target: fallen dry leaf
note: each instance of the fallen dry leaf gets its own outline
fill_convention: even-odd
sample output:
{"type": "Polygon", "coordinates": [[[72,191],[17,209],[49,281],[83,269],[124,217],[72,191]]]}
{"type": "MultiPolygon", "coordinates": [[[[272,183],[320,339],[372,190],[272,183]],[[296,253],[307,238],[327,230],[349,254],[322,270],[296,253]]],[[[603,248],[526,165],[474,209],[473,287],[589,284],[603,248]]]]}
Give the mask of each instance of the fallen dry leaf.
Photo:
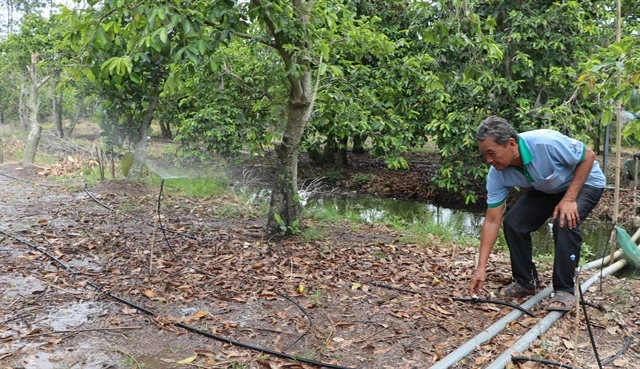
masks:
{"type": "Polygon", "coordinates": [[[195,313],[190,317],[186,319],[185,320],[185,324],[190,324],[194,321],[200,320],[202,318],[208,315],[208,312],[206,311],[200,310],[195,313]]]}
{"type": "Polygon", "coordinates": [[[177,362],[175,363],[180,364],[189,364],[196,360],[198,356],[198,354],[196,354],[192,356],[184,359],[177,362]]]}
{"type": "Polygon", "coordinates": [[[388,346],[383,348],[373,350],[373,352],[376,356],[377,355],[383,354],[389,352],[392,348],[392,346],[388,346]]]}
{"type": "Polygon", "coordinates": [[[143,294],[144,295],[150,299],[152,299],[156,296],[154,292],[152,290],[148,289],[144,291],[143,294]]]}

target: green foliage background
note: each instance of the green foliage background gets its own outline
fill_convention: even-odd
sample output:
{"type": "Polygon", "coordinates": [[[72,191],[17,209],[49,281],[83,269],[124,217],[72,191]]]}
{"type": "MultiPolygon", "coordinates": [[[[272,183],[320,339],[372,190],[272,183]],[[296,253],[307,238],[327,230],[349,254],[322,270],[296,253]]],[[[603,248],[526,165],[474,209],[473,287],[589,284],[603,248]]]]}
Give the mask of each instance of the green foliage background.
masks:
{"type": "MultiPolygon", "coordinates": [[[[509,119],[519,131],[549,127],[594,144],[604,125],[614,122],[616,99],[630,113],[640,110],[640,7],[635,0],[622,1],[622,41],[615,42],[615,8],[612,2],[595,0],[575,1],[440,0],[436,1],[323,0],[183,1],[144,0],[132,3],[120,0],[90,1],[88,7],[52,7],[50,18],[41,17],[42,4],[27,2],[19,25],[7,29],[0,42],[0,112],[7,122],[16,122],[18,102],[26,65],[33,51],[41,54],[40,70],[45,73],[63,72],[57,90],[63,90],[66,116],[76,115],[83,99],[96,102],[87,109],[86,115],[99,118],[104,136],[112,144],[127,147],[143,139],[141,125],[146,115],[153,115],[182,145],[182,154],[197,161],[211,153],[233,156],[243,149],[257,154],[280,143],[285,132],[292,78],[311,68],[316,88],[314,111],[304,132],[301,150],[330,154],[365,143],[370,152],[385,159],[390,168],[407,168],[403,155],[432,141],[443,158],[433,186],[463,195],[469,202],[477,199],[476,184],[481,182],[488,169],[477,152],[474,136],[477,125],[486,115],[495,114],[509,119]],[[293,16],[299,4],[313,5],[305,26],[293,16]],[[280,51],[272,46],[276,35],[266,32],[266,24],[273,24],[282,43],[280,51]],[[157,109],[149,110],[153,99],[159,99],[157,109]],[[289,64],[282,51],[295,58],[289,64]]],[[[633,120],[623,128],[627,144],[638,144],[640,122],[633,120]]],[[[51,108],[46,96],[41,103],[45,116],[51,108]]]]}

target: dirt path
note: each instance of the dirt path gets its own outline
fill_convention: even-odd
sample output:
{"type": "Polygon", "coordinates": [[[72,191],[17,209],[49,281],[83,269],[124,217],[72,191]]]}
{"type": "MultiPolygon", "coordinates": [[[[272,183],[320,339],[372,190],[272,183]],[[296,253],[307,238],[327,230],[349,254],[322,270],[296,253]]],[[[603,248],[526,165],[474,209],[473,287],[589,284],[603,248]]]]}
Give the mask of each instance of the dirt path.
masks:
{"type": "MultiPolygon", "coordinates": [[[[79,185],[70,187],[45,187],[0,176],[0,229],[48,252],[73,269],[72,274],[28,246],[9,237],[0,237],[0,368],[182,368],[195,365],[205,368],[298,368],[310,366],[222,343],[175,327],[172,323],[181,322],[212,334],[311,360],[357,368],[424,368],[438,360],[511,310],[493,305],[470,305],[453,301],[452,297],[464,297],[477,250],[459,245],[442,245],[438,238],[425,245],[401,244],[400,234],[379,226],[346,224],[316,225],[326,235],[320,241],[267,239],[262,233],[263,220],[245,216],[230,219],[218,217],[215,210],[234,199],[220,198],[194,202],[167,192],[163,204],[163,225],[198,238],[194,239],[154,230],[157,189],[108,180],[89,190],[117,213],[100,206],[79,185]],[[153,318],[95,291],[87,282],[95,283],[105,291],[157,313],[153,318]],[[176,364],[183,359],[194,359],[186,364],[176,364]]],[[[607,307],[608,313],[591,312],[595,334],[603,358],[620,349],[625,335],[632,338],[632,346],[618,362],[617,367],[639,368],[640,315],[637,311],[640,282],[607,278],[602,293],[595,289],[587,298],[607,307]]],[[[571,363],[574,314],[569,312],[525,354],[571,363]]],[[[479,348],[454,368],[479,368],[485,366],[537,322],[539,318],[520,318],[501,335],[479,348]]],[[[507,259],[500,253],[493,256],[488,289],[508,281],[509,268],[507,259]]],[[[587,339],[586,325],[581,324],[579,365],[589,369],[595,361],[587,339]]],[[[49,182],[31,169],[15,171],[15,165],[0,165],[0,171],[36,183],[49,182]]],[[[545,281],[551,280],[549,270],[540,273],[545,281]]],[[[531,311],[544,317],[540,306],[531,311]]]]}

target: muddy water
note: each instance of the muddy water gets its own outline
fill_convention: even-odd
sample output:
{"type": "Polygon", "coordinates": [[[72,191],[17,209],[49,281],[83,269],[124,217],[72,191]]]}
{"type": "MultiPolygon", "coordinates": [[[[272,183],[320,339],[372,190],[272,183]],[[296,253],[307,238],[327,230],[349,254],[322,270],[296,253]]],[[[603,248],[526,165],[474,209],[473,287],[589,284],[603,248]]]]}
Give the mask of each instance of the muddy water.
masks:
{"type": "MultiPolygon", "coordinates": [[[[435,224],[448,230],[459,240],[471,238],[479,239],[484,214],[439,207],[429,203],[383,198],[358,197],[340,198],[332,198],[316,199],[308,201],[305,206],[306,210],[316,211],[336,212],[343,216],[356,216],[361,222],[369,223],[401,220],[408,223],[415,222],[422,224],[435,224]]],[[[587,219],[581,227],[583,238],[583,254],[587,262],[607,253],[610,246],[608,242],[611,231],[611,224],[587,219]]],[[[550,222],[532,234],[535,255],[553,254],[554,246],[552,231],[552,223],[550,222]]],[[[619,276],[629,277],[640,280],[640,270],[629,268],[622,271],[619,276]]]]}

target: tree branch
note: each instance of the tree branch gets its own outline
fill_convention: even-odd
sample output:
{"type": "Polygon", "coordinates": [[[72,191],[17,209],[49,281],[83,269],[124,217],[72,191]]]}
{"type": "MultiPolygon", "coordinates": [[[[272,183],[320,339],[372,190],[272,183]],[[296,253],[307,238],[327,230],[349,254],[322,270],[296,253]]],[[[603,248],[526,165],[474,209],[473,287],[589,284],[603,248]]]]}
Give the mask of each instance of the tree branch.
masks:
{"type": "MultiPolygon", "coordinates": [[[[264,7],[261,0],[251,0],[251,3],[255,6],[261,8],[261,12],[263,15],[265,23],[274,40],[274,47],[278,52],[283,60],[287,71],[291,70],[294,65],[291,54],[284,50],[284,49],[280,35],[276,33],[277,27],[274,22],[264,9],[264,7]]],[[[294,77],[290,72],[287,77],[289,80],[295,95],[299,96],[303,94],[303,90],[300,84],[299,78],[294,77]]]]}
{"type": "MultiPolygon", "coordinates": [[[[271,42],[260,37],[254,36],[244,33],[233,31],[232,32],[233,34],[238,37],[252,41],[255,41],[271,47],[275,48],[275,44],[271,42]]],[[[212,24],[208,24],[208,23],[212,23],[208,21],[205,22],[205,23],[219,30],[219,28],[212,24]]]]}
{"type": "Polygon", "coordinates": [[[37,84],[36,89],[37,90],[41,88],[48,80],[51,76],[52,75],[47,75],[37,84]]]}

